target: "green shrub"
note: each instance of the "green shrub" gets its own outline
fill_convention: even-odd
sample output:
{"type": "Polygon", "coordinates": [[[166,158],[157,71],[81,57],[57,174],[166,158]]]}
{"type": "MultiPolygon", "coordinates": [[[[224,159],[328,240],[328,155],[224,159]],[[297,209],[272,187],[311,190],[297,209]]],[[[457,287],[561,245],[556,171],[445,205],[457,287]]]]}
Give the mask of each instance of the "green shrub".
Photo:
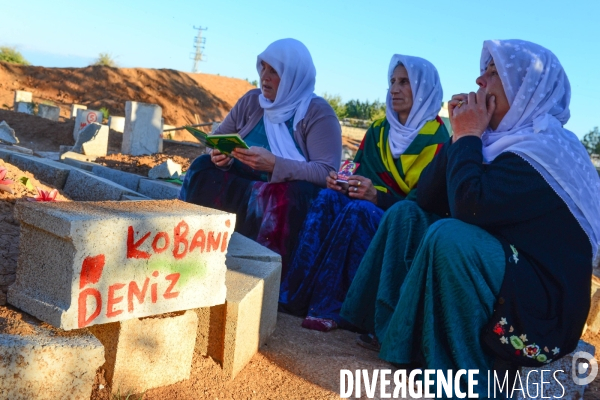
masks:
{"type": "Polygon", "coordinates": [[[109,53],[100,53],[98,57],[91,66],[104,66],[116,68],[118,66],[112,55],[109,53]]]}
{"type": "Polygon", "coordinates": [[[27,65],[31,64],[24,58],[22,54],[18,51],[14,47],[0,46],[0,61],[3,61],[16,64],[27,65]]]}

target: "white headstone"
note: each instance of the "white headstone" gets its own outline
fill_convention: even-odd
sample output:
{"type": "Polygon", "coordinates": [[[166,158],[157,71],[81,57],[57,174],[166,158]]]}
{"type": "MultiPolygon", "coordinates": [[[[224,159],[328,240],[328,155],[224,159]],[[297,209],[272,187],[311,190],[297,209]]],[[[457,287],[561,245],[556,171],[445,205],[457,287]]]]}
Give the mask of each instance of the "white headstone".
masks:
{"type": "Polygon", "coordinates": [[[32,93],[30,92],[17,90],[16,92],[15,90],[14,101],[14,111],[19,112],[17,109],[17,103],[21,102],[26,103],[32,103],[33,99],[32,98],[32,93]]]}
{"type": "Polygon", "coordinates": [[[77,114],[77,111],[81,109],[82,110],[86,110],[88,106],[76,104],[72,104],[71,109],[71,118],[76,118],[77,114]]]}
{"type": "Polygon", "coordinates": [[[154,154],[159,152],[161,147],[162,123],[161,124],[162,111],[161,107],[157,105],[128,101],[125,108],[126,119],[122,145],[122,154],[137,155],[154,154]]]}
{"type": "Polygon", "coordinates": [[[29,102],[18,102],[16,103],[15,104],[15,110],[16,112],[28,114],[33,115],[34,108],[33,103],[29,102]]]}
{"type": "Polygon", "coordinates": [[[49,105],[43,104],[39,104],[38,109],[38,116],[54,121],[58,121],[59,120],[60,112],[60,108],[56,106],[49,105]]]}
{"type": "Polygon", "coordinates": [[[6,142],[11,144],[15,144],[20,142],[19,141],[15,134],[15,131],[4,121],[3,120],[0,124],[0,141],[6,142]]]}
{"type": "Polygon", "coordinates": [[[115,116],[109,116],[108,120],[108,124],[109,128],[118,132],[123,133],[124,131],[125,121],[125,117],[115,116]]]}
{"type": "Polygon", "coordinates": [[[99,111],[91,110],[85,110],[81,109],[77,111],[77,116],[75,122],[73,134],[74,140],[77,141],[79,133],[89,124],[94,122],[101,123],[103,118],[103,114],[99,111]]]}
{"type": "Polygon", "coordinates": [[[109,129],[107,125],[103,125],[96,123],[92,123],[87,125],[84,129],[80,131],[77,141],[72,151],[84,154],[87,156],[106,156],[108,147],[109,129]]]}
{"type": "Polygon", "coordinates": [[[182,166],[170,159],[166,159],[168,160],[152,168],[148,173],[148,177],[152,179],[175,179],[179,178],[182,172],[182,166]]]}

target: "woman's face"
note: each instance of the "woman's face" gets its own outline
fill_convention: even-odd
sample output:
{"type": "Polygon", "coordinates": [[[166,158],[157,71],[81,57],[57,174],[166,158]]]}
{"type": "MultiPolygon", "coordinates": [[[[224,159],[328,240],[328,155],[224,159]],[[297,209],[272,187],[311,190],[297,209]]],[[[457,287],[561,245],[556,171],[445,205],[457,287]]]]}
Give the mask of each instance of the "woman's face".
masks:
{"type": "Polygon", "coordinates": [[[493,59],[492,59],[481,76],[476,79],[476,83],[483,89],[486,91],[486,99],[489,99],[493,95],[495,98],[496,108],[491,118],[489,125],[491,129],[496,130],[498,126],[510,108],[510,106],[504,90],[503,85],[497,70],[493,59]]]}
{"type": "Polygon", "coordinates": [[[390,92],[392,100],[392,107],[394,111],[398,113],[399,119],[402,124],[405,124],[413,105],[413,95],[407,71],[405,67],[400,65],[395,68],[390,81],[390,92]]]}
{"type": "Polygon", "coordinates": [[[261,61],[262,68],[260,73],[261,87],[264,97],[272,101],[274,101],[276,97],[278,88],[280,82],[280,78],[278,74],[273,67],[264,61],[261,61]]]}

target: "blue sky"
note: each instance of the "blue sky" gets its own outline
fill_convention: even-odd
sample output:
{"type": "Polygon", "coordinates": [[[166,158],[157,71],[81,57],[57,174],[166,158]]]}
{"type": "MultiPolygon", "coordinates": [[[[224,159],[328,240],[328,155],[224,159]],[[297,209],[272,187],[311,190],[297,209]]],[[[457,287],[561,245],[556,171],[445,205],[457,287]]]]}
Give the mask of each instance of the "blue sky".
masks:
{"type": "Polygon", "coordinates": [[[517,38],[536,42],[552,50],[562,62],[572,85],[571,118],[566,127],[581,137],[595,126],[600,126],[600,32],[598,28],[600,0],[544,1],[518,0],[488,1],[313,0],[292,1],[280,0],[218,0],[206,1],[176,0],[157,2],[132,0],[89,2],[65,0],[20,2],[12,0],[0,0],[0,45],[16,46],[32,64],[50,67],[81,67],[89,64],[101,52],[110,52],[122,67],[169,68],[191,72],[194,35],[193,25],[206,27],[206,61],[200,64],[201,72],[256,80],[255,56],[274,40],[290,36],[303,41],[311,51],[317,70],[316,94],[338,94],[346,101],[352,99],[384,100],[387,86],[386,75],[389,60],[394,52],[428,58],[439,70],[446,100],[456,93],[474,90],[483,40],[517,38]]]}

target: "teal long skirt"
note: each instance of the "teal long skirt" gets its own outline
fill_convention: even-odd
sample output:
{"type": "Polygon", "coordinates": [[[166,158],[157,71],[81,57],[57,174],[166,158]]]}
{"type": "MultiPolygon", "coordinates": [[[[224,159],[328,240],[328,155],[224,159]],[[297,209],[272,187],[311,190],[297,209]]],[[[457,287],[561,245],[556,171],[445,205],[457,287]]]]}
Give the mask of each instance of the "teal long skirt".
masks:
{"type": "MultiPolygon", "coordinates": [[[[503,280],[505,267],[504,252],[499,241],[483,229],[451,218],[441,219],[422,210],[413,201],[404,201],[396,204],[386,212],[351,285],[341,311],[342,317],[359,327],[376,334],[381,343],[380,358],[390,362],[403,364],[422,363],[424,368],[446,370],[479,369],[477,391],[482,399],[487,397],[487,374],[493,365],[493,357],[483,351],[480,340],[481,330],[491,317],[494,304],[503,280]]],[[[466,389],[466,379],[461,383],[466,389]]]]}

